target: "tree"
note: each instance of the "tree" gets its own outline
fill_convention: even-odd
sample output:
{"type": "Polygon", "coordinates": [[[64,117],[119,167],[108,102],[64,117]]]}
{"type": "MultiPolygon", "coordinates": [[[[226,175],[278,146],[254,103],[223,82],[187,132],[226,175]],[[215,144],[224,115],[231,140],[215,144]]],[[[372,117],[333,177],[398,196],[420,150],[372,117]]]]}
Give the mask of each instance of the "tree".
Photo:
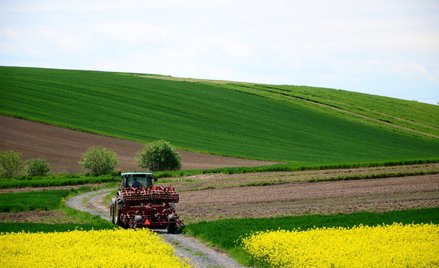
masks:
{"type": "Polygon", "coordinates": [[[13,151],[2,151],[4,152],[0,152],[0,177],[9,178],[19,175],[22,164],[21,154],[17,152],[13,151]]]}
{"type": "Polygon", "coordinates": [[[26,162],[24,170],[25,171],[25,175],[30,176],[43,176],[47,175],[50,171],[50,168],[48,163],[47,160],[39,158],[35,158],[37,159],[31,159],[27,161],[26,162]]]}
{"type": "Polygon", "coordinates": [[[118,157],[116,153],[111,150],[104,147],[97,146],[93,146],[88,149],[83,155],[79,163],[81,165],[85,168],[90,169],[93,175],[97,176],[105,174],[109,174],[113,172],[115,167],[118,163],[118,157]]]}
{"type": "Polygon", "coordinates": [[[136,159],[137,164],[139,167],[146,168],[152,171],[167,170],[179,170],[181,167],[181,160],[180,156],[174,147],[168,142],[163,140],[159,140],[151,143],[147,145],[137,154],[136,159]]]}

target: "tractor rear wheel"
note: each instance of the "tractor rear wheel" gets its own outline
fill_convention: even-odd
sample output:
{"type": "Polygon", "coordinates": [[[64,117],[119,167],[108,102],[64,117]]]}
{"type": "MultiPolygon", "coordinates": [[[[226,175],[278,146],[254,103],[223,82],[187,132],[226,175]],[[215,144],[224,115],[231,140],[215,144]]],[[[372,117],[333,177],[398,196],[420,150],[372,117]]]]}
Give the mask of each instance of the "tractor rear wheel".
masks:
{"type": "Polygon", "coordinates": [[[112,224],[115,224],[115,214],[114,212],[115,208],[115,204],[113,203],[111,203],[110,210],[110,217],[112,224]]]}
{"type": "Polygon", "coordinates": [[[167,228],[167,232],[171,234],[175,234],[177,229],[176,227],[176,223],[175,221],[171,221],[170,223],[169,221],[167,228]]]}
{"type": "Polygon", "coordinates": [[[114,207],[114,211],[112,220],[114,224],[118,225],[119,226],[123,227],[122,224],[120,217],[119,205],[117,204],[115,204],[114,207]]]}

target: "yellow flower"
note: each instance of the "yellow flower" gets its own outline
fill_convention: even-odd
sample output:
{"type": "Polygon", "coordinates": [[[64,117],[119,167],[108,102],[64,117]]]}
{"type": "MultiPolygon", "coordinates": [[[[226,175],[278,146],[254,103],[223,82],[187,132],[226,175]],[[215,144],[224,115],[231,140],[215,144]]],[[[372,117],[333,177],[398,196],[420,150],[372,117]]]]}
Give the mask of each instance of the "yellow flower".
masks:
{"type": "Polygon", "coordinates": [[[163,241],[159,236],[148,229],[134,230],[119,230],[83,231],[76,231],[53,233],[8,233],[0,235],[0,267],[191,267],[186,263],[175,256],[175,250],[163,241]]]}
{"type": "Polygon", "coordinates": [[[247,237],[242,240],[244,248],[257,259],[265,262],[274,267],[439,267],[439,225],[432,224],[406,225],[394,223],[396,224],[375,227],[363,226],[354,227],[350,229],[342,228],[319,228],[306,231],[287,231],[283,230],[262,232],[256,233],[247,237]]]}

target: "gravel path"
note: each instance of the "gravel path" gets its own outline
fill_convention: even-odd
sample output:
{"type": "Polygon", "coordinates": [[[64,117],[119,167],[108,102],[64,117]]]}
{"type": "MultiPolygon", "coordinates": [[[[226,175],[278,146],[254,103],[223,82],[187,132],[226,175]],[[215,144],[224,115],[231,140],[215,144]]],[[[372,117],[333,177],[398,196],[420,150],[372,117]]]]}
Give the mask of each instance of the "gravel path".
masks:
{"type": "Polygon", "coordinates": [[[75,196],[66,201],[66,205],[70,207],[82,211],[90,213],[90,214],[99,216],[104,219],[110,221],[109,209],[103,204],[103,199],[108,193],[115,189],[104,189],[97,191],[89,192],[75,196]]]}
{"type": "MultiPolygon", "coordinates": [[[[232,268],[237,267],[242,267],[229,257],[227,255],[217,251],[202,244],[198,241],[196,239],[179,234],[167,234],[166,232],[158,231],[163,239],[174,247],[176,251],[176,255],[184,259],[187,258],[192,266],[201,268],[206,267],[228,267],[232,268]]],[[[97,215],[106,220],[110,220],[108,205],[103,203],[103,198],[111,191],[115,188],[110,188],[92,192],[88,192],[83,194],[72,197],[66,203],[69,207],[95,215],[97,215]]]]}

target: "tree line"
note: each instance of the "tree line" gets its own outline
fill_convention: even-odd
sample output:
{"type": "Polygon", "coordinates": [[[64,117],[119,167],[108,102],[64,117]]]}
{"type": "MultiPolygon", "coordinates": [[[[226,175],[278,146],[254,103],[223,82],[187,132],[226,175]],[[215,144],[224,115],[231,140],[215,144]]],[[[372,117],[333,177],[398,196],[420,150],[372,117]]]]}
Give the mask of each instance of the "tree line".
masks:
{"type": "MultiPolygon", "coordinates": [[[[151,171],[176,170],[181,169],[181,158],[173,145],[166,141],[162,140],[158,140],[146,145],[136,154],[135,159],[138,167],[147,169],[151,171]]],[[[5,178],[15,177],[20,175],[31,176],[44,176],[49,174],[51,170],[49,163],[46,159],[40,158],[30,159],[24,162],[19,152],[11,151],[0,152],[0,177],[5,178]]],[[[100,146],[92,146],[85,151],[78,163],[85,168],[90,170],[90,173],[95,176],[114,173],[115,168],[119,163],[117,153],[107,148],[100,146]]]]}

